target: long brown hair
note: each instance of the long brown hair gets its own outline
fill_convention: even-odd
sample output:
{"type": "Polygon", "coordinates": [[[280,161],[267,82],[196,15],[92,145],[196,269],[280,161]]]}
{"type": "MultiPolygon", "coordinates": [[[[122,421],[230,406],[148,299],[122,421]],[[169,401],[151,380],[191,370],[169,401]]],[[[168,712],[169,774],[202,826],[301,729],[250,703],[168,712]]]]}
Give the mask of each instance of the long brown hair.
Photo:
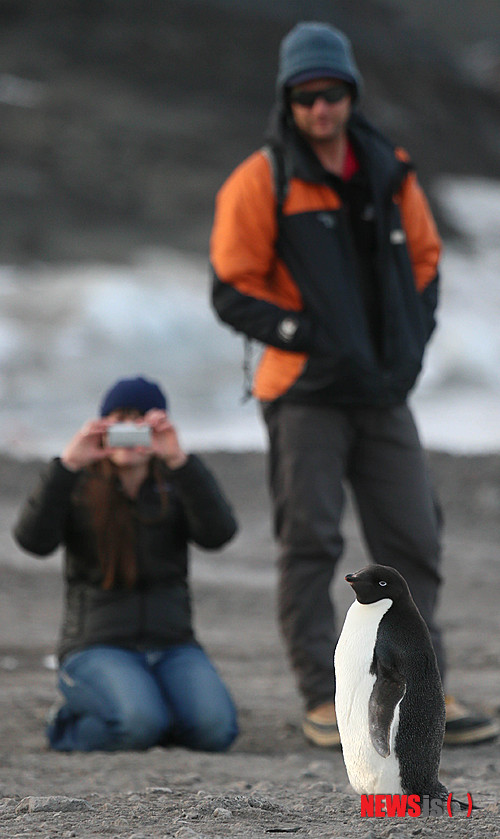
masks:
{"type": "Polygon", "coordinates": [[[158,514],[150,518],[140,516],[136,507],[121,489],[118,470],[110,460],[104,460],[89,467],[88,474],[77,500],[88,508],[96,538],[97,552],[103,575],[101,586],[105,591],[116,587],[134,588],[137,578],[136,522],[153,523],[161,520],[165,515],[168,504],[168,496],[160,461],[153,457],[150,463],[150,471],[158,489],[160,501],[160,509],[158,514]]]}

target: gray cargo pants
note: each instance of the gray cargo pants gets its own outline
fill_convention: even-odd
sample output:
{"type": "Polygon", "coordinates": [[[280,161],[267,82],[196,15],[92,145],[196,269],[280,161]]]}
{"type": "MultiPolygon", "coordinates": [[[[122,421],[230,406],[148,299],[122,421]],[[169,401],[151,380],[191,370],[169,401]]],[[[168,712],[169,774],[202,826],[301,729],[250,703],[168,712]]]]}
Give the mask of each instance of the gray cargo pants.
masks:
{"type": "Polygon", "coordinates": [[[278,402],[264,406],[263,411],[270,438],[269,471],[271,493],[274,506],[274,526],[279,545],[278,611],[280,626],[306,708],[311,709],[334,696],[332,657],[337,638],[333,607],[329,590],[335,567],[344,547],[340,527],[345,500],[344,481],[350,484],[368,550],[373,562],[394,567],[405,577],[415,601],[430,631],[442,678],[445,666],[441,635],[434,618],[440,581],[440,540],[439,513],[429,478],[425,458],[411,412],[406,404],[382,408],[341,408],[329,406],[309,406],[278,402]]]}

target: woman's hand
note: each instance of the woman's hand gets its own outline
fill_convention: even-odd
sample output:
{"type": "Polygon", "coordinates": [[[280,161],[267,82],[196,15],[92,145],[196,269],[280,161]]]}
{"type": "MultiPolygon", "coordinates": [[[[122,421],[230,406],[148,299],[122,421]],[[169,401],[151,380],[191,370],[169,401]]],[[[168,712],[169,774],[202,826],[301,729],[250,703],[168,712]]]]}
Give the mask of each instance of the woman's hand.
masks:
{"type": "Polygon", "coordinates": [[[166,412],[158,409],[152,409],[144,415],[144,422],[150,426],[152,434],[151,449],[153,453],[164,460],[167,466],[171,469],[175,469],[179,468],[185,464],[187,460],[187,455],[183,450],[180,445],[175,427],[170,421],[166,412]]]}
{"type": "Polygon", "coordinates": [[[110,424],[108,420],[104,419],[88,420],[69,442],[63,451],[61,458],[63,465],[71,471],[77,471],[105,458],[109,455],[109,450],[104,443],[104,436],[110,424]]]}

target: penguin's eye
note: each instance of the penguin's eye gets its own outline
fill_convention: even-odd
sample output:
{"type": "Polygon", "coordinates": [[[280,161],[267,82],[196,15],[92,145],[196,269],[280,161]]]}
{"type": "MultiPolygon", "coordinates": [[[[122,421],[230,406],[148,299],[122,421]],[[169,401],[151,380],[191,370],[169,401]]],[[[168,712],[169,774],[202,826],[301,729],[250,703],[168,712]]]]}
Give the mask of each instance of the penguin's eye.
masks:
{"type": "Polygon", "coordinates": [[[381,580],[383,581],[379,581],[379,585],[381,586],[385,586],[387,585],[386,581],[385,581],[381,580]]]}

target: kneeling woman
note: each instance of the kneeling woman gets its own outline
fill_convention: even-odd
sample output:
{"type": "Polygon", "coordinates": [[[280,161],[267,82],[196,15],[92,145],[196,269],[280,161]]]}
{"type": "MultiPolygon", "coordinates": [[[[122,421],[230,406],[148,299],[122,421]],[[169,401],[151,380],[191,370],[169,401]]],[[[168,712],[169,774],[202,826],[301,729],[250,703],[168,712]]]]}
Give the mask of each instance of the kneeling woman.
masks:
{"type": "Polygon", "coordinates": [[[22,511],[14,533],[21,547],[41,557],[50,554],[61,544],[65,549],[65,611],[59,649],[59,686],[65,700],[48,724],[47,733],[51,748],[64,751],[143,749],[167,742],[202,750],[219,751],[228,748],[237,735],[236,711],[229,692],[193,633],[187,575],[189,542],[207,549],[219,548],[235,534],[237,527],[231,510],[215,480],[197,456],[184,454],[167,413],[166,397],[157,384],[140,378],[118,381],[103,397],[99,419],[89,420],[68,444],[61,457],[52,461],[22,511]],[[107,443],[109,426],[126,421],[148,432],[151,440],[139,446],[111,446],[107,443]]]}

